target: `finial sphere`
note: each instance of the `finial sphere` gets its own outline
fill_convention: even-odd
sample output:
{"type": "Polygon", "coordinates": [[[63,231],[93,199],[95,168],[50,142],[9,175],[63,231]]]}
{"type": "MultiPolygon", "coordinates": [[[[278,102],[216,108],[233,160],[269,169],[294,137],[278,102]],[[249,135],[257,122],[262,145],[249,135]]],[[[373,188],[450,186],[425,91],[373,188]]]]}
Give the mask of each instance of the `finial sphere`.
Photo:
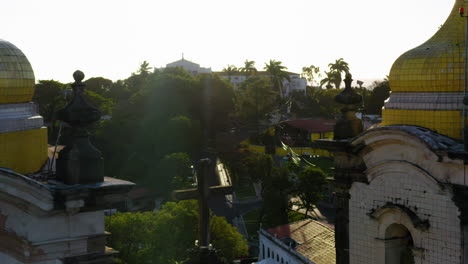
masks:
{"type": "Polygon", "coordinates": [[[79,83],[83,80],[85,76],[83,72],[79,70],[78,70],[74,72],[73,77],[75,81],[79,83]]]}

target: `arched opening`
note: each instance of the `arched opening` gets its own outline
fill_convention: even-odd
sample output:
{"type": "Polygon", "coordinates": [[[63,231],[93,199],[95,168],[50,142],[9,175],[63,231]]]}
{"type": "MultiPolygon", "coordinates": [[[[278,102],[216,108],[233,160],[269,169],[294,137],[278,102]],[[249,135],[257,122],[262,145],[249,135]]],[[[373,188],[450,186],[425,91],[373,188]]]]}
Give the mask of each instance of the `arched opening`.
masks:
{"type": "Polygon", "coordinates": [[[407,228],[403,225],[399,224],[392,224],[386,229],[385,234],[385,264],[414,264],[414,257],[412,252],[413,244],[413,240],[411,234],[407,228]]]}

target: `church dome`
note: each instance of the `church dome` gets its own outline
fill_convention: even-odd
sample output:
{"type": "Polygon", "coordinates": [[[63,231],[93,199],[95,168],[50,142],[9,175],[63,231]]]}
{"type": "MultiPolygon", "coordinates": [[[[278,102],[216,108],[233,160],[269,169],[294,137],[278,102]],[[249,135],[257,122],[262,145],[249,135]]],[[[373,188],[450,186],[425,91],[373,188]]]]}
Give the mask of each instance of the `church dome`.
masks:
{"type": "Polygon", "coordinates": [[[18,103],[31,102],[34,92],[35,77],[31,66],[28,60],[21,50],[11,43],[7,41],[0,39],[0,104],[10,103],[18,103]]]}
{"type": "Polygon", "coordinates": [[[38,172],[47,160],[47,150],[48,146],[47,137],[47,129],[43,125],[43,118],[37,114],[35,105],[31,101],[34,93],[35,81],[34,74],[31,66],[25,55],[14,45],[4,40],[0,40],[0,168],[7,168],[19,173],[25,174],[38,172]]]}
{"type": "Polygon", "coordinates": [[[434,130],[439,133],[455,138],[460,139],[462,134],[463,120],[462,116],[465,70],[464,72],[465,25],[467,17],[461,17],[458,9],[464,5],[464,0],[456,0],[451,13],[442,27],[427,41],[421,45],[404,53],[394,63],[389,74],[389,82],[392,93],[385,103],[382,113],[382,125],[391,125],[402,124],[422,126],[434,130]]]}
{"type": "Polygon", "coordinates": [[[465,39],[464,26],[466,18],[462,18],[459,14],[458,8],[463,6],[463,0],[457,0],[453,9],[449,17],[444,24],[434,36],[420,46],[408,51],[399,57],[392,66],[389,77],[391,87],[393,92],[463,92],[463,82],[464,62],[463,58],[465,46],[465,39]]]}

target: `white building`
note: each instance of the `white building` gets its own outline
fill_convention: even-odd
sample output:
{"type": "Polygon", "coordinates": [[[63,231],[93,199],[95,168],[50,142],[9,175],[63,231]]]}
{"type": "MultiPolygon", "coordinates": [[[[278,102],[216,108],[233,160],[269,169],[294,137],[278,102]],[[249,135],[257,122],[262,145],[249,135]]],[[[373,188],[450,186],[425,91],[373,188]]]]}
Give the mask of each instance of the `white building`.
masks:
{"type": "Polygon", "coordinates": [[[277,227],[266,230],[261,229],[259,233],[259,263],[278,264],[326,264],[335,263],[335,249],[334,230],[329,226],[320,222],[310,219],[307,219],[277,227]]]}
{"type": "MultiPolygon", "coordinates": [[[[288,96],[291,92],[296,91],[301,91],[305,93],[306,89],[307,83],[306,79],[301,77],[299,73],[287,72],[290,79],[290,81],[286,80],[283,81],[283,96],[288,96]]],[[[212,73],[211,68],[205,68],[196,63],[186,60],[183,58],[174,62],[173,62],[166,65],[166,68],[178,67],[182,68],[190,73],[194,76],[201,73],[212,73]]],[[[236,88],[238,88],[240,84],[249,77],[244,74],[239,72],[235,73],[228,74],[225,72],[214,72],[222,78],[228,79],[234,86],[236,88]]],[[[258,71],[254,76],[259,76],[270,77],[270,74],[266,71],[258,71]]],[[[159,68],[161,70],[165,68],[159,68]]]]}
{"type": "MultiPolygon", "coordinates": [[[[301,91],[305,93],[307,84],[306,78],[301,78],[300,74],[297,73],[287,72],[290,79],[290,81],[286,80],[283,81],[283,90],[284,96],[288,96],[292,91],[301,91]]],[[[248,78],[245,74],[240,72],[234,73],[229,74],[225,72],[215,72],[221,77],[229,80],[233,84],[235,88],[238,88],[240,84],[248,78]]],[[[269,72],[265,71],[259,71],[255,73],[255,76],[259,76],[270,77],[269,72]]]]}
{"type": "Polygon", "coordinates": [[[212,72],[211,68],[206,68],[200,67],[200,65],[196,63],[186,60],[183,58],[179,60],[168,64],[166,66],[167,68],[171,68],[178,67],[182,68],[190,73],[194,76],[200,73],[210,73],[212,72]]]}

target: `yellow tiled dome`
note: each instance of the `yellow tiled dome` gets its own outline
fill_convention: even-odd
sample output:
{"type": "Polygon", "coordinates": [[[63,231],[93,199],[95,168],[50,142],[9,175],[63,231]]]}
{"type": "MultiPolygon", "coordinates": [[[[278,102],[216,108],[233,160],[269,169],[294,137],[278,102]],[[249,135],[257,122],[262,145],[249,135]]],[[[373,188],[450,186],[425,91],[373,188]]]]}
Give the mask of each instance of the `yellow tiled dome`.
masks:
{"type": "Polygon", "coordinates": [[[33,71],[29,62],[25,55],[14,45],[4,40],[0,40],[0,167],[7,168],[23,174],[33,173],[41,169],[47,159],[47,130],[43,125],[43,118],[36,113],[36,107],[31,102],[34,92],[35,80],[33,71]]]}
{"type": "Polygon", "coordinates": [[[463,84],[464,62],[463,58],[465,46],[465,19],[459,15],[458,9],[463,6],[463,0],[457,0],[453,9],[449,17],[444,24],[435,35],[426,42],[419,46],[406,52],[397,59],[392,67],[389,78],[391,87],[393,92],[463,92],[463,84]]]}
{"type": "Polygon", "coordinates": [[[0,39],[0,103],[16,103],[31,102],[34,92],[35,77],[31,66],[28,60],[21,50],[11,43],[4,40],[0,39]]]}
{"type": "Polygon", "coordinates": [[[456,0],[450,15],[444,24],[433,37],[421,45],[404,53],[394,63],[389,74],[389,83],[392,92],[389,99],[385,103],[382,113],[382,125],[389,125],[404,124],[422,126],[457,139],[462,137],[463,119],[462,114],[464,90],[464,64],[465,36],[465,25],[467,17],[461,17],[458,9],[464,5],[464,0],[456,0]]]}

